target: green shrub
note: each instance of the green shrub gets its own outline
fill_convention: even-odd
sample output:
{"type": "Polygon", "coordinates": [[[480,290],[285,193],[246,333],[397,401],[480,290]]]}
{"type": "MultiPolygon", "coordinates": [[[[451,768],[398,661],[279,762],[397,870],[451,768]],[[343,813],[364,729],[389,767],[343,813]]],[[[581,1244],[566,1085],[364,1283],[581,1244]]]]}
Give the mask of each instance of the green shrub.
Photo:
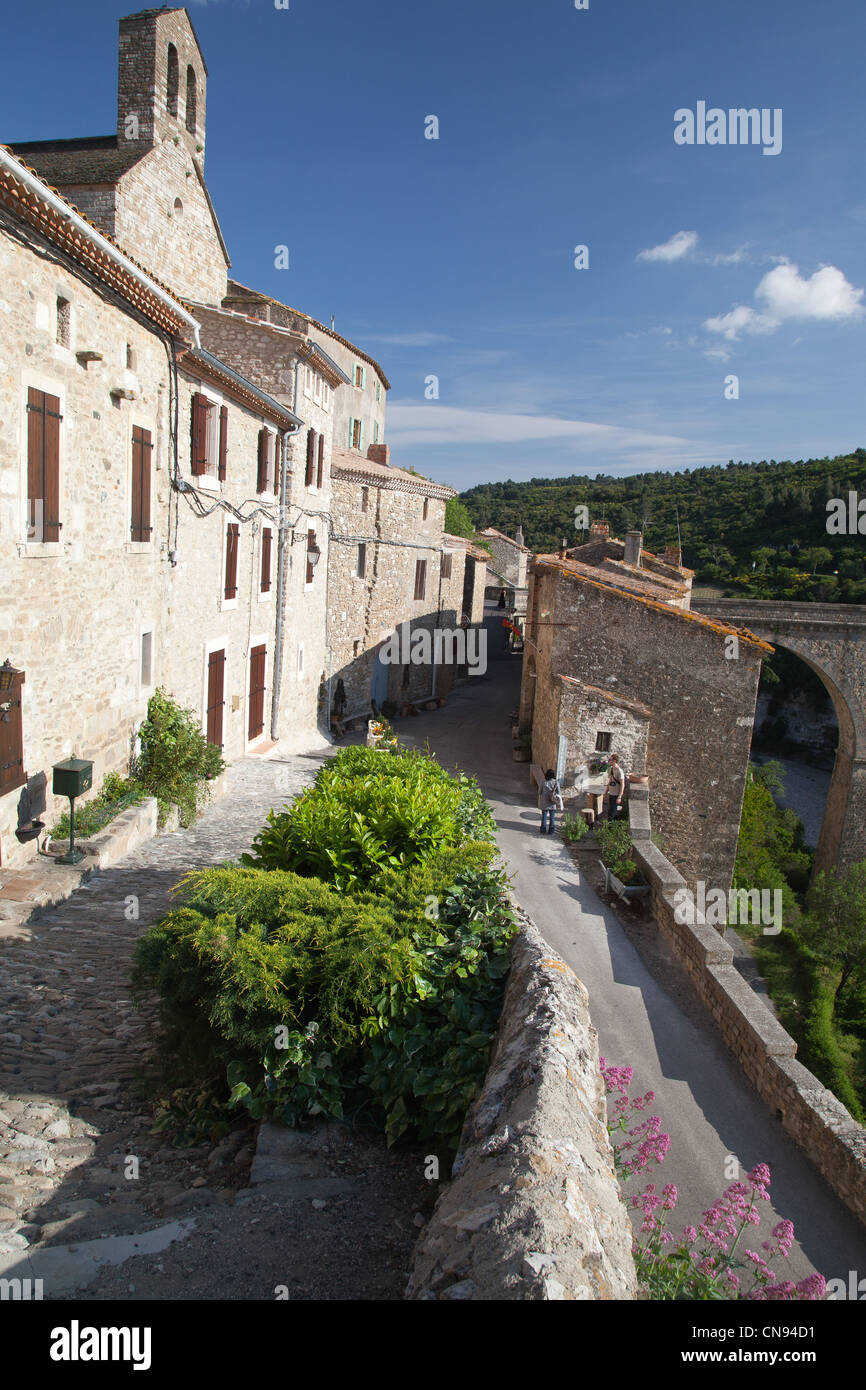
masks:
{"type": "Polygon", "coordinates": [[[227,1080],[222,1101],[243,1105],[254,1119],[269,1114],[291,1124],[316,1113],[341,1116],[347,1103],[372,1105],[392,1141],[411,1128],[418,1136],[456,1146],[465,1110],[482,1083],[500,1010],[508,941],[517,927],[503,894],[504,876],[492,868],[493,846],[473,843],[434,854],[410,871],[385,871],[374,892],[349,893],[288,871],[225,866],[191,874],[178,887],[183,901],[138,943],[133,976],[135,997],[155,988],[160,994],[166,1047],[187,1075],[204,1075],[221,1065],[227,1080]]]}
{"type": "Polygon", "coordinates": [[[637,868],[631,857],[632,849],[631,830],[628,821],[606,821],[598,824],[596,832],[596,839],[599,846],[602,862],[616,877],[625,882],[635,874],[637,868]]]}
{"type": "Polygon", "coordinates": [[[139,730],[141,750],[133,769],[135,778],[149,793],[158,798],[160,823],[164,822],[169,806],[173,803],[179,806],[181,825],[189,825],[195,817],[208,779],[216,778],[225,768],[220,747],[208,743],[199,726],[197,717],[192,710],[181,708],[160,688],[150,697],[146,719],[139,730]]]}
{"type": "Polygon", "coordinates": [[[319,771],[313,787],[299,796],[288,810],[269,812],[266,825],[253,842],[253,853],[241,857],[248,867],[291,870],[299,874],[316,876],[344,890],[362,886],[387,869],[404,868],[423,859],[440,847],[458,844],[466,838],[492,838],[494,822],[473,779],[451,776],[431,759],[413,751],[386,755],[374,749],[355,747],[342,750],[319,771]]]}
{"type": "MultiPolygon", "coordinates": [[[[143,800],[148,793],[133,779],[126,779],[115,773],[107,773],[104,778],[102,786],[97,796],[76,805],[75,816],[76,839],[82,839],[95,834],[104,828],[120,813],[143,800]]],[[[70,836],[70,818],[67,810],[50,832],[54,838],[65,839],[70,836]]]]}
{"type": "Polygon", "coordinates": [[[586,819],[579,815],[569,815],[564,818],[562,825],[562,833],[566,843],[577,843],[585,837],[589,828],[586,819]]]}

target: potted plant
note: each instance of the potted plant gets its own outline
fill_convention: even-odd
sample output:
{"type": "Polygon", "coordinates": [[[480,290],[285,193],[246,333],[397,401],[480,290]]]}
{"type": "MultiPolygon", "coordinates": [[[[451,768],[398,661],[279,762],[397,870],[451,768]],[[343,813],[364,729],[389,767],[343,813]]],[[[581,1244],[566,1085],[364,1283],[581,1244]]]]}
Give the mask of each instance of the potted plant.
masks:
{"type": "Polygon", "coordinates": [[[612,821],[599,824],[596,834],[605,873],[605,891],[612,892],[624,900],[643,898],[650,893],[650,886],[641,876],[637,865],[632,857],[632,846],[630,826],[624,821],[612,821]]]}
{"type": "Polygon", "coordinates": [[[531,739],[529,735],[519,735],[513,742],[513,761],[526,762],[531,761],[531,739]]]}

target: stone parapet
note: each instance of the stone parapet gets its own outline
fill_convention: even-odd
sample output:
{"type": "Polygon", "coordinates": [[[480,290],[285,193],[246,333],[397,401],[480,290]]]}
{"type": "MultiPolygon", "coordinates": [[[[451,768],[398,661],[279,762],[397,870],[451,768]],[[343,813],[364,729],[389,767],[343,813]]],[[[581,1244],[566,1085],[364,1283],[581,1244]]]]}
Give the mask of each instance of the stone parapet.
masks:
{"type": "Polygon", "coordinates": [[[467,1116],[450,1184],[444,1189],[417,1246],[407,1297],[414,1300],[628,1300],[636,1297],[631,1228],[617,1182],[606,1121],[606,1099],[586,990],[569,966],[551,950],[537,929],[526,919],[516,940],[497,1040],[483,1090],[467,1116]]]}

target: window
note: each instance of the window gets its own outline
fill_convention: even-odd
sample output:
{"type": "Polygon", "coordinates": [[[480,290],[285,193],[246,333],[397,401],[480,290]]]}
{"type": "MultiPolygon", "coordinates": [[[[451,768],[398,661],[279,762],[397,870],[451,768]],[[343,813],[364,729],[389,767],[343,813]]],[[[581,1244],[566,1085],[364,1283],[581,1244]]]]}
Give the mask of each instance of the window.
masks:
{"type": "Polygon", "coordinates": [[[28,419],[28,540],[39,542],[59,542],[62,525],[59,516],[60,504],[59,449],[61,416],[59,410],[60,400],[30,387],[28,391],[27,415],[28,419]]]}
{"type": "Polygon", "coordinates": [[[258,444],[258,458],[257,493],[274,492],[276,487],[275,479],[276,434],[267,428],[263,428],[259,431],[258,444]]]}
{"type": "Polygon", "coordinates": [[[297,677],[299,680],[303,678],[304,672],[304,647],[301,643],[298,648],[297,659],[297,677]]]}
{"type": "Polygon", "coordinates": [[[361,450],[362,446],[363,433],[361,420],[352,418],[350,421],[350,447],[361,450]]]}
{"type": "Polygon", "coordinates": [[[356,658],[360,655],[360,639],[353,640],[353,657],[356,658]]]}
{"type": "Polygon", "coordinates": [[[315,529],[308,529],[307,536],[306,575],[305,584],[312,585],[313,581],[315,564],[320,553],[317,545],[315,529]]]}
{"type": "Polygon", "coordinates": [[[308,430],[307,441],[307,449],[305,483],[306,487],[312,487],[314,482],[316,463],[316,432],[312,430],[308,430]]]}
{"type": "Polygon", "coordinates": [[[227,526],[226,539],[226,554],[224,596],[225,600],[234,600],[237,596],[237,582],[239,539],[240,528],[238,523],[231,523],[227,526]]]}
{"type": "Polygon", "coordinates": [[[150,522],[151,500],[151,471],[152,443],[150,431],[135,426],[133,430],[132,437],[131,512],[131,542],[147,542],[151,540],[152,528],[150,522]]]}
{"type": "Polygon", "coordinates": [[[452,572],[452,560],[453,558],[451,553],[443,553],[441,559],[441,576],[443,580],[451,578],[452,572]]]}
{"type": "Polygon", "coordinates": [[[375,421],[373,428],[373,443],[378,445],[379,441],[380,427],[378,421],[375,421]]]}
{"type": "Polygon", "coordinates": [[[330,408],[331,387],[328,383],[323,381],[322,384],[322,407],[325,412],[329,412],[330,408]]]}
{"type": "Polygon", "coordinates": [[[318,440],[317,476],[316,481],[317,488],[321,490],[323,483],[324,455],[324,436],[319,434],[318,440]]]}
{"type": "Polygon", "coordinates": [[[13,679],[13,688],[0,692],[0,709],[2,713],[0,720],[0,796],[25,784],[26,780],[23,762],[23,737],[21,688],[25,680],[25,672],[18,672],[13,679]]]}
{"type": "Polygon", "coordinates": [[[381,383],[377,380],[376,387],[376,400],[378,403],[381,399],[381,383]]]}
{"type": "Polygon", "coordinates": [[[167,63],[166,107],[169,114],[176,117],[178,113],[179,71],[178,54],[175,46],[171,42],[168,46],[167,63]]]}
{"type": "Polygon", "coordinates": [[[262,532],[261,555],[261,575],[260,588],[262,593],[270,593],[271,585],[271,560],[272,538],[272,527],[263,527],[262,532]]]}
{"type": "Polygon", "coordinates": [[[200,392],[193,395],[191,416],[192,434],[191,472],[197,476],[218,474],[219,480],[224,480],[226,475],[228,409],[224,406],[219,407],[200,392]]]}
{"type": "Polygon", "coordinates": [[[182,219],[184,211],[184,204],[179,196],[174,199],[173,206],[173,216],[178,220],[182,219]]]}
{"type": "Polygon", "coordinates": [[[425,497],[423,501],[422,516],[422,520],[427,520],[429,511],[429,498],[425,497]]]}
{"type": "Polygon", "coordinates": [[[611,732],[601,731],[597,733],[596,746],[596,751],[606,752],[610,750],[612,736],[611,732]]]}
{"type": "Polygon", "coordinates": [[[323,380],[316,372],[314,379],[314,389],[313,398],[315,403],[321,404],[323,380]]]}
{"type": "Polygon", "coordinates": [[[363,389],[365,385],[365,381],[366,369],[362,366],[356,364],[354,372],[354,386],[357,388],[363,389]]]}
{"type": "Polygon", "coordinates": [[[312,368],[308,365],[305,366],[304,383],[304,394],[309,397],[312,395],[314,374],[312,368]]]}
{"type": "Polygon", "coordinates": [[[362,512],[367,512],[369,505],[369,488],[366,486],[362,486],[361,491],[361,508],[362,512]]]}
{"type": "Polygon", "coordinates": [[[415,579],[414,600],[424,600],[426,592],[426,579],[427,563],[426,559],[418,559],[416,562],[415,579]]]}
{"type": "Polygon", "coordinates": [[[187,68],[186,85],[186,129],[195,136],[197,128],[197,103],[196,76],[193,68],[190,64],[187,68]]]}
{"type": "Polygon", "coordinates": [[[131,344],[127,343],[126,348],[126,366],[128,370],[135,370],[136,362],[135,352],[134,351],[131,344]]]}
{"type": "Polygon", "coordinates": [[[153,633],[149,631],[142,634],[141,639],[140,684],[143,688],[150,688],[153,684],[152,677],[153,633]]]}
{"type": "Polygon", "coordinates": [[[56,342],[65,347],[69,347],[71,338],[71,306],[69,300],[58,296],[56,302],[56,342]]]}
{"type": "Polygon", "coordinates": [[[367,547],[365,542],[358,545],[357,570],[357,577],[361,578],[365,578],[366,570],[366,555],[367,547]]]}

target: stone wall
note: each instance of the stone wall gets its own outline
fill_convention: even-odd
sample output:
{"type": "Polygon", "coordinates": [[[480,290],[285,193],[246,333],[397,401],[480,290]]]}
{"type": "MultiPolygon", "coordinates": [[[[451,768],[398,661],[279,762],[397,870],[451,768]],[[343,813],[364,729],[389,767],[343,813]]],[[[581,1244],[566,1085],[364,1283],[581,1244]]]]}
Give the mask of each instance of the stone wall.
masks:
{"type": "Polygon", "coordinates": [[[451,1181],[442,1193],[417,1245],[407,1297],[417,1300],[628,1300],[636,1297],[631,1228],[613,1168],[613,1156],[606,1125],[606,1099],[600,1071],[596,1032],[591,1022],[586,990],[565,962],[552,952],[537,929],[525,919],[515,944],[497,1040],[483,1090],[467,1116],[451,1181]]]}
{"type": "Polygon", "coordinates": [[[852,1118],[841,1102],[796,1060],[797,1044],[734,967],[732,947],[696,912],[694,925],[676,921],[674,894],[687,886],[681,874],[648,838],[633,839],[634,857],[651,885],[650,900],[654,917],[663,936],[670,942],[690,976],[728,1046],[766,1105],[849,1209],[866,1225],[866,1131],[852,1118]]]}
{"type": "MultiPolygon", "coordinates": [[[[606,752],[597,750],[598,735],[603,732],[610,735],[609,752],[617,754],[622,768],[627,774],[642,775],[646,774],[646,753],[650,711],[636,702],[624,699],[562,675],[561,682],[558,733],[567,739],[566,767],[561,783],[565,793],[585,774],[587,763],[593,759],[606,759],[606,752]]],[[[549,765],[556,766],[556,756],[549,765]]]]}
{"type": "MultiPolygon", "coordinates": [[[[531,681],[531,662],[525,665],[520,720],[528,726],[532,718],[551,721],[545,710],[555,702],[559,677],[565,675],[647,706],[652,711],[645,766],[657,794],[656,824],[680,870],[689,878],[728,890],[733,870],[761,659],[766,648],[740,634],[738,658],[726,658],[728,628],[558,569],[555,564],[535,563],[530,598],[529,638],[534,644],[535,681],[531,681]]],[[[543,761],[533,747],[533,762],[543,761]]]]}

